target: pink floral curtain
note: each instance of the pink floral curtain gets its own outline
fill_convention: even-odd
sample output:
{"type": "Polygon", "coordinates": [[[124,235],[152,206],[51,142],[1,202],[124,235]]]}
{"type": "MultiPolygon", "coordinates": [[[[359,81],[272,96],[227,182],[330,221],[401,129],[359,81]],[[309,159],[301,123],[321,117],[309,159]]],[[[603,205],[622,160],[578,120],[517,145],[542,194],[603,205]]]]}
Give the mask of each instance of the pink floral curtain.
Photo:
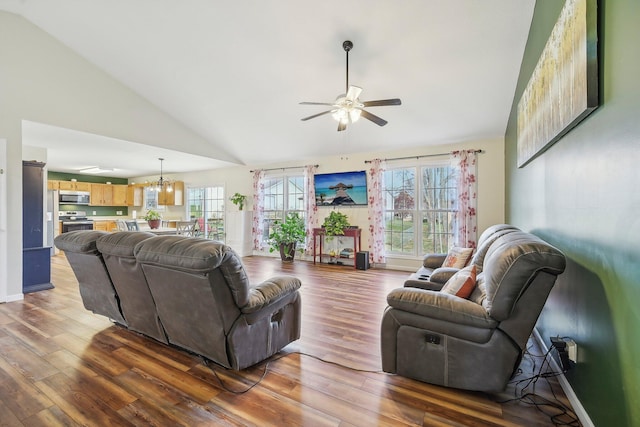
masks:
{"type": "Polygon", "coordinates": [[[304,184],[306,193],[305,196],[306,222],[306,248],[305,253],[308,255],[313,255],[313,229],[318,226],[318,217],[316,201],[315,197],[314,176],[317,169],[317,165],[307,165],[304,169],[304,184]]]}
{"type": "Polygon", "coordinates": [[[476,248],[477,232],[477,154],[476,150],[462,150],[451,152],[451,160],[457,175],[457,181],[458,201],[454,234],[454,244],[459,247],[476,248]]]}
{"type": "Polygon", "coordinates": [[[386,263],[386,255],[384,237],[385,239],[385,228],[384,215],[385,211],[384,200],[384,171],[385,165],[383,160],[377,159],[371,161],[371,167],[367,176],[368,208],[369,229],[370,233],[369,238],[369,253],[370,261],[374,263],[386,263]]]}
{"type": "Polygon", "coordinates": [[[264,170],[255,170],[253,178],[253,221],[252,228],[253,248],[256,250],[262,250],[264,247],[263,241],[264,227],[264,170]]]}

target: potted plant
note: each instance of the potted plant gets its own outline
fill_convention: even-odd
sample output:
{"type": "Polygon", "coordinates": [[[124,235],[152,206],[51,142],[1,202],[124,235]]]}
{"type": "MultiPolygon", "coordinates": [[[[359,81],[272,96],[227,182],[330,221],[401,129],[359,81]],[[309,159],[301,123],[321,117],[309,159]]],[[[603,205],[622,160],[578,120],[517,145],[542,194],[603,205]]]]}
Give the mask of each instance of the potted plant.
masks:
{"type": "MultiPolygon", "coordinates": [[[[306,236],[306,231],[303,218],[296,212],[292,212],[287,215],[283,221],[276,220],[273,225],[272,231],[269,237],[270,252],[273,252],[279,249],[282,260],[292,262],[294,258],[296,248],[298,243],[304,243],[306,236]]],[[[303,249],[299,249],[301,253],[303,249]]]]}
{"type": "Polygon", "coordinates": [[[151,209],[147,211],[147,212],[143,218],[147,220],[148,224],[151,229],[158,229],[160,225],[161,221],[161,216],[159,212],[155,210],[151,209]]]}
{"type": "Polygon", "coordinates": [[[230,199],[234,205],[238,206],[238,207],[241,212],[246,201],[247,196],[236,192],[230,199]]]}
{"type": "MultiPolygon", "coordinates": [[[[325,218],[322,227],[325,231],[325,238],[328,243],[333,240],[334,236],[344,235],[344,229],[350,226],[347,215],[334,210],[330,212],[329,216],[325,218]]],[[[334,248],[329,251],[330,260],[329,263],[336,263],[338,257],[339,251],[337,248],[338,243],[334,243],[334,248]]]]}
{"type": "Polygon", "coordinates": [[[330,240],[333,236],[340,235],[344,235],[344,229],[351,226],[348,220],[348,217],[344,214],[334,210],[330,212],[329,216],[324,219],[322,226],[325,230],[325,234],[330,240]]]}

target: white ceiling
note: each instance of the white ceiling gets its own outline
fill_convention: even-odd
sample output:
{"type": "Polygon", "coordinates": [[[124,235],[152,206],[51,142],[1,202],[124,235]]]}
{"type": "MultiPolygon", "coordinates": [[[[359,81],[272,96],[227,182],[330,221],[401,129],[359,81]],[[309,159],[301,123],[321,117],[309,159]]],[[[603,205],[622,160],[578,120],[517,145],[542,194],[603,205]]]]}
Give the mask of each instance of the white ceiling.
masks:
{"type": "MultiPolygon", "coordinates": [[[[504,135],[534,7],[536,0],[325,0],[321,1],[287,0],[134,0],[0,0],[0,9],[20,14],[209,141],[224,158],[234,158],[250,166],[360,152],[372,152],[500,137],[504,135]],[[400,97],[402,106],[370,107],[369,111],[389,121],[384,128],[362,119],[341,133],[329,114],[303,123],[300,118],[323,111],[323,106],[298,105],[302,101],[332,102],[345,88],[345,54],[341,43],[348,39],[355,45],[349,56],[350,83],[363,87],[362,101],[400,97]]],[[[111,176],[133,177],[157,173],[160,157],[166,157],[165,168],[171,172],[211,169],[229,165],[225,162],[123,141],[130,156],[114,155],[113,145],[104,144],[102,137],[25,122],[24,145],[48,147],[49,170],[68,171],[79,163],[96,166],[90,159],[99,158],[105,163],[97,166],[118,168],[111,176]]]]}

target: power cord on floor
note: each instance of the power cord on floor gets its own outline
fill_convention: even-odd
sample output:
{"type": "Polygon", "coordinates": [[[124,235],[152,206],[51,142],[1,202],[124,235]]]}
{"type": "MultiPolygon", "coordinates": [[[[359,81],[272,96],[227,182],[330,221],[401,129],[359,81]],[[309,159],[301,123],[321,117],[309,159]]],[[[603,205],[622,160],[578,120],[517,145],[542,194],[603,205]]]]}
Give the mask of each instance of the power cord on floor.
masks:
{"type": "MultiPolygon", "coordinates": [[[[555,426],[565,426],[578,427],[581,425],[577,416],[573,410],[562,403],[557,397],[548,378],[556,377],[563,374],[563,372],[554,372],[551,368],[550,358],[552,353],[553,347],[545,353],[541,355],[533,354],[528,347],[525,351],[524,356],[530,356],[533,366],[532,372],[536,372],[536,359],[542,359],[538,372],[530,377],[514,380],[509,383],[515,386],[514,394],[515,398],[497,402],[499,403],[520,402],[526,404],[535,406],[539,411],[548,416],[555,426]],[[541,379],[545,380],[554,400],[550,400],[535,393],[536,383],[541,379]]],[[[518,368],[518,374],[523,374],[522,370],[518,368]]]]}
{"type": "MultiPolygon", "coordinates": [[[[528,347],[524,353],[525,357],[530,356],[533,366],[533,373],[536,369],[536,359],[542,359],[538,373],[526,378],[510,381],[515,387],[514,398],[496,402],[501,404],[517,402],[535,406],[541,412],[549,417],[556,426],[580,427],[580,423],[574,411],[559,401],[548,378],[559,376],[563,374],[547,370],[543,372],[544,368],[551,369],[550,359],[553,348],[549,349],[545,354],[539,355],[533,354],[528,347]],[[545,380],[553,396],[553,401],[535,393],[536,383],[541,379],[545,380]],[[549,412],[547,408],[557,413],[549,412]]],[[[301,351],[293,351],[271,358],[265,363],[263,372],[258,380],[243,390],[234,390],[228,387],[220,377],[213,365],[205,358],[201,357],[203,365],[208,367],[213,373],[222,388],[227,391],[234,394],[243,394],[249,391],[262,382],[269,370],[269,364],[294,354],[310,357],[319,361],[358,372],[384,374],[381,370],[371,370],[356,368],[332,361],[301,351]]],[[[523,374],[522,370],[518,369],[518,374],[523,374]]]]}
{"type": "MultiPolygon", "coordinates": [[[[209,360],[201,356],[200,357],[202,364],[210,369],[220,385],[224,390],[234,394],[243,394],[249,391],[256,386],[261,383],[268,373],[269,364],[279,360],[290,355],[297,354],[313,358],[319,361],[358,372],[383,374],[383,371],[377,370],[378,371],[355,368],[335,362],[323,359],[317,356],[307,353],[299,351],[295,351],[291,352],[288,352],[279,356],[270,359],[265,363],[263,372],[258,380],[245,389],[243,390],[234,390],[228,387],[220,377],[213,364],[209,363],[209,360]]],[[[227,370],[227,368],[220,367],[227,370]]]]}

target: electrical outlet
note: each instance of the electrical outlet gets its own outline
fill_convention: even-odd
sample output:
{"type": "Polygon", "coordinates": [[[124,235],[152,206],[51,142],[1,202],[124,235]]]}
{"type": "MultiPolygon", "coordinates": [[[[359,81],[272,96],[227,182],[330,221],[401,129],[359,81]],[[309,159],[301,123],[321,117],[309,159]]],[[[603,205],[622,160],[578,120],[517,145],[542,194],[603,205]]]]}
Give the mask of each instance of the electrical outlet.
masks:
{"type": "Polygon", "coordinates": [[[116,211],[116,215],[123,215],[123,211],[116,211]]]}
{"type": "Polygon", "coordinates": [[[567,349],[568,357],[572,362],[577,363],[577,344],[571,339],[567,339],[566,341],[567,345],[567,349]]]}
{"type": "Polygon", "coordinates": [[[93,211],[93,214],[94,216],[97,215],[97,211],[93,211]]]}

